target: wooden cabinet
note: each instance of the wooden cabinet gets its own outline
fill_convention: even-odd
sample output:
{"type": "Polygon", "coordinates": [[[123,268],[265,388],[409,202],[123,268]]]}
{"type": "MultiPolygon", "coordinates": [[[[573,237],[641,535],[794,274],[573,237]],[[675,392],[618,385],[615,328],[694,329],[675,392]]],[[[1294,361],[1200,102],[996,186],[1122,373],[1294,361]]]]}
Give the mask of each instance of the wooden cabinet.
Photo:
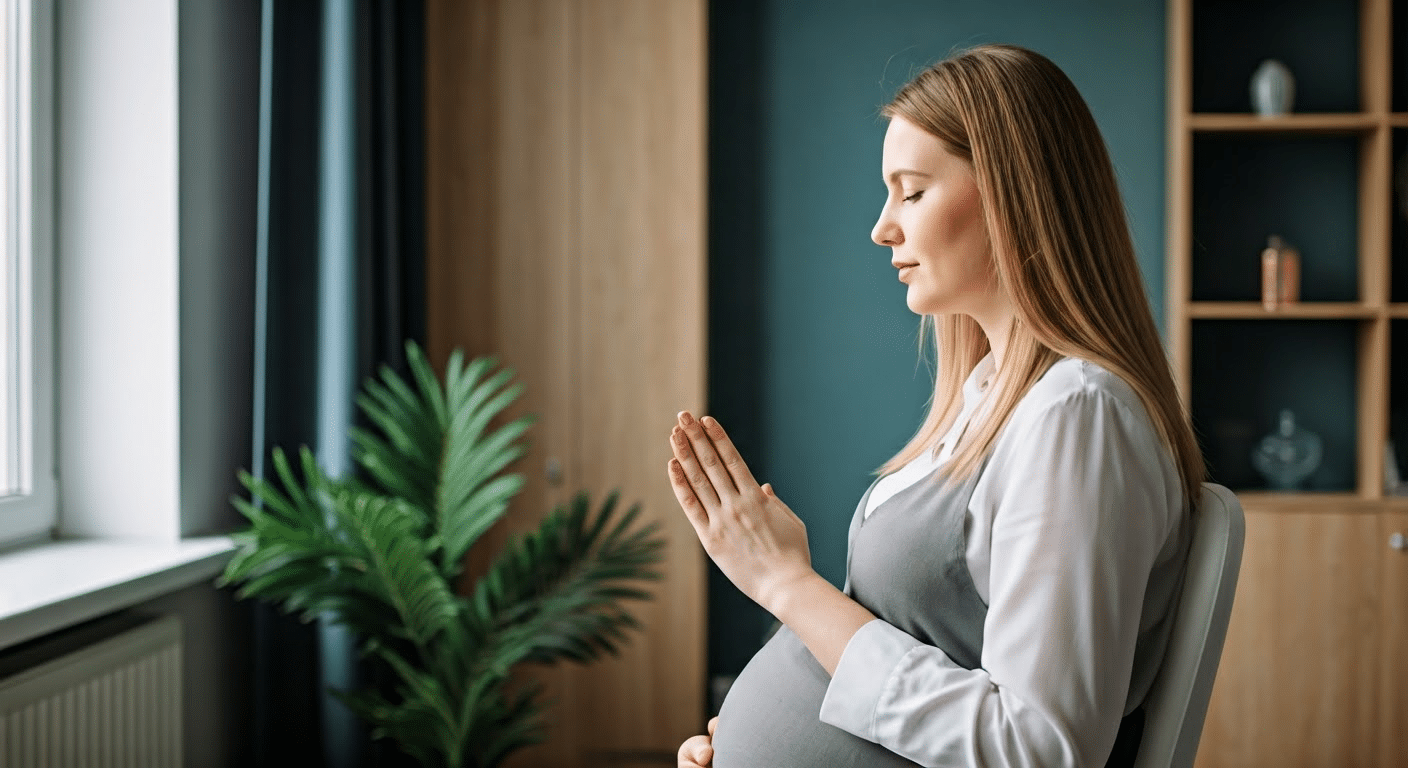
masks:
{"type": "Polygon", "coordinates": [[[1380,515],[1379,543],[1387,543],[1381,573],[1381,603],[1386,607],[1380,620],[1381,652],[1377,669],[1378,691],[1378,766],[1408,766],[1408,511],[1401,510],[1380,515]]]}
{"type": "Polygon", "coordinates": [[[1253,505],[1247,509],[1246,544],[1234,610],[1199,751],[1199,766],[1366,766],[1374,764],[1380,637],[1382,629],[1381,582],[1383,553],[1377,516],[1371,513],[1318,511],[1290,513],[1279,510],[1259,510],[1253,505]]]}
{"type": "Polygon", "coordinates": [[[1401,766],[1408,760],[1408,562],[1393,533],[1408,535],[1408,500],[1386,487],[1387,446],[1392,439],[1408,452],[1408,136],[1408,3],[1403,0],[1169,0],[1167,337],[1180,388],[1208,459],[1211,478],[1236,490],[1247,513],[1246,549],[1232,619],[1198,755],[1199,766],[1401,766]],[[1289,409],[1324,440],[1324,461],[1300,491],[1270,491],[1249,457],[1259,438],[1273,431],[1279,411],[1289,409]],[[1268,309],[1260,302],[1260,252],[1270,235],[1283,235],[1301,251],[1300,301],[1268,309]],[[1289,115],[1264,117],[1252,114],[1249,80],[1262,59],[1287,63],[1296,80],[1295,106],[1289,115]]]}
{"type": "Polygon", "coordinates": [[[632,604],[644,625],[621,658],[585,667],[559,667],[541,675],[551,707],[549,743],[518,754],[512,764],[537,766],[672,765],[679,742],[704,728],[705,565],[701,547],[674,499],[665,474],[669,432],[679,409],[702,413],[705,403],[706,11],[703,0],[430,0],[427,4],[427,79],[428,334],[431,356],[440,360],[457,345],[470,354],[492,354],[516,370],[525,390],[517,409],[540,417],[528,434],[531,450],[515,467],[528,481],[506,521],[472,556],[483,561],[509,533],[532,525],[545,510],[585,488],[599,501],[609,489],[620,488],[623,503],[641,502],[647,520],[659,520],[668,539],[667,561],[651,602],[632,604]]]}

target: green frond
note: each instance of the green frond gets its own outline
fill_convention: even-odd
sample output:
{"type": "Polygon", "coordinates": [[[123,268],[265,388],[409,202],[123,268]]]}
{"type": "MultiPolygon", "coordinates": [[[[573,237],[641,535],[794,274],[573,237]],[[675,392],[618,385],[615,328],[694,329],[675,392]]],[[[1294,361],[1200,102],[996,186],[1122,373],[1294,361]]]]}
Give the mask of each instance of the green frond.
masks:
{"type": "MultiPolygon", "coordinates": [[[[442,390],[431,366],[418,346],[410,343],[406,345],[408,365],[417,384],[421,400],[429,405],[437,420],[442,427],[448,423],[446,404],[442,390]]],[[[400,377],[395,377],[398,382],[400,377]]]]}
{"type": "Polygon", "coordinates": [[[491,728],[487,728],[487,739],[476,751],[480,757],[479,764],[487,766],[496,766],[514,750],[544,742],[547,733],[541,722],[542,707],[536,701],[540,691],[539,687],[530,687],[513,695],[498,711],[491,728]]]}
{"type": "Polygon", "coordinates": [[[465,366],[461,350],[455,350],[446,367],[447,375],[445,388],[447,407],[452,412],[463,410],[465,401],[478,386],[486,373],[498,365],[498,359],[492,356],[484,356],[473,359],[465,366]]]}
{"type": "Polygon", "coordinates": [[[438,455],[432,458],[424,459],[416,455],[388,445],[371,432],[358,428],[353,428],[350,435],[353,445],[353,458],[371,477],[380,487],[383,492],[397,496],[410,503],[427,510],[433,509],[438,478],[438,455]]]}
{"type": "Polygon", "coordinates": [[[368,569],[376,573],[382,597],[394,608],[417,645],[424,645],[455,616],[457,608],[447,583],[434,567],[425,542],[417,537],[419,515],[399,499],[349,492],[338,494],[334,507],[343,523],[355,538],[368,563],[368,569]]]}
{"type": "Polygon", "coordinates": [[[521,475],[513,474],[498,477],[480,486],[464,501],[448,511],[446,517],[439,526],[443,538],[441,558],[441,570],[448,578],[458,574],[465,555],[473,544],[507,512],[509,501],[523,488],[524,480],[521,475]]]}
{"type": "Polygon", "coordinates": [[[393,703],[375,691],[367,690],[351,692],[333,689],[332,693],[356,714],[374,725],[370,735],[374,739],[388,738],[394,740],[402,751],[414,758],[419,765],[430,766],[448,763],[442,755],[445,740],[437,727],[438,717],[433,709],[414,699],[393,703]]]}
{"type": "Polygon", "coordinates": [[[618,650],[626,629],[637,626],[631,613],[615,607],[624,595],[644,594],[626,587],[622,582],[657,575],[651,567],[659,560],[658,540],[625,535],[625,526],[636,518],[639,507],[633,507],[615,527],[609,524],[615,510],[615,495],[609,496],[596,515],[591,515],[588,496],[579,493],[569,505],[560,506],[544,519],[538,530],[512,540],[477,584],[470,605],[477,615],[473,620],[493,633],[496,644],[493,650],[497,665],[508,666],[524,661],[549,662],[562,658],[584,662],[618,650]]]}
{"type": "Polygon", "coordinates": [[[231,499],[250,527],[233,535],[238,549],[219,580],[242,596],[268,601],[307,620],[318,615],[348,626],[360,639],[364,655],[387,668],[395,682],[387,690],[336,692],[352,710],[372,725],[374,737],[393,739],[421,764],[489,768],[515,750],[543,739],[542,707],[535,690],[510,691],[511,670],[521,663],[587,662],[618,651],[640,624],[622,604],[651,597],[639,584],[654,578],[664,548],[656,524],[640,525],[638,505],[620,514],[615,491],[594,511],[585,493],[552,511],[536,530],[511,540],[466,597],[455,596],[451,588],[465,554],[504,514],[525,481],[506,469],[527,450],[523,438],[535,418],[527,414],[492,428],[523,390],[492,356],[466,361],[458,350],[447,361],[442,386],[418,345],[407,343],[408,379],[385,367],[365,382],[357,401],[369,427],[352,429],[353,456],[363,473],[354,478],[328,478],[305,446],[295,459],[275,449],[270,478],[239,477],[249,497],[231,499]]]}
{"type": "Polygon", "coordinates": [[[478,383],[466,392],[464,398],[458,402],[453,417],[460,422],[454,425],[471,442],[477,441],[493,418],[505,409],[522,391],[522,385],[515,385],[504,389],[514,374],[510,369],[502,369],[492,376],[478,383]]]}
{"type": "MultiPolygon", "coordinates": [[[[410,436],[415,436],[418,442],[428,436],[444,433],[444,426],[432,405],[424,400],[415,390],[407,385],[394,370],[384,365],[380,370],[380,379],[368,379],[364,385],[364,394],[374,400],[386,413],[387,418],[394,419],[410,436]]],[[[416,447],[418,452],[434,446],[434,442],[416,447]]]]}

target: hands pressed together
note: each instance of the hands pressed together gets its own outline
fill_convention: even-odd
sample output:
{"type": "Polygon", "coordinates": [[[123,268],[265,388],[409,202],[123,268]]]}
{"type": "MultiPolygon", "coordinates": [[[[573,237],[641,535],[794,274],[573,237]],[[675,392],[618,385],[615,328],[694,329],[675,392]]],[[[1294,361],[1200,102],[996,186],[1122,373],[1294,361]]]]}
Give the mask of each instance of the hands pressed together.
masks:
{"type": "Polygon", "coordinates": [[[804,524],[775,494],[770,484],[759,485],[720,424],[710,416],[698,421],[687,411],[682,411],[669,439],[674,456],[668,464],[668,473],[676,498],[708,554],[729,580],[751,599],[774,614],[789,589],[814,577],[804,524]]]}
{"type": "MultiPolygon", "coordinates": [[[[698,421],[687,411],[682,411],[669,439],[674,457],[668,463],[668,476],[677,499],[710,558],[743,593],[774,614],[788,591],[814,577],[804,524],[775,494],[770,484],[759,485],[720,424],[710,416],[698,421]]],[[[678,753],[678,768],[708,768],[713,758],[712,739],[718,717],[708,723],[708,735],[693,736],[682,744],[678,753]]]]}

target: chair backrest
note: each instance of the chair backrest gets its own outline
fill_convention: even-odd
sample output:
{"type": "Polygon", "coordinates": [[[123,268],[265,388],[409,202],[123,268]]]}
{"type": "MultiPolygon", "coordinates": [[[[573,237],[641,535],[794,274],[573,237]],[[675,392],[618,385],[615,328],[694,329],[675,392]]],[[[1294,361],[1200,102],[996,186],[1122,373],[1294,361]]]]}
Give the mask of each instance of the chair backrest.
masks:
{"type": "Polygon", "coordinates": [[[1225,487],[1206,482],[1203,487],[1200,507],[1194,521],[1187,568],[1164,660],[1144,703],[1146,720],[1135,768],[1190,768],[1194,762],[1228,625],[1242,557],[1246,526],[1240,501],[1225,487]]]}

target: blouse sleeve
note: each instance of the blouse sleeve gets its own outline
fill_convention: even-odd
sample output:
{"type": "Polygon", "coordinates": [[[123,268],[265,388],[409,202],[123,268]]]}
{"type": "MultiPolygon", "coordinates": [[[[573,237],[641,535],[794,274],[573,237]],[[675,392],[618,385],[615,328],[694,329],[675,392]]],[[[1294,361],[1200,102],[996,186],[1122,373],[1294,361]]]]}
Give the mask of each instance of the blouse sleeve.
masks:
{"type": "Polygon", "coordinates": [[[992,519],[989,595],[980,667],[969,671],[957,665],[939,648],[926,645],[882,620],[871,621],[853,636],[843,653],[821,707],[820,720],[879,744],[922,765],[1022,766],[1101,766],[1112,749],[1127,698],[1146,585],[1179,510],[1169,510],[1170,498],[1167,455],[1146,419],[1108,391],[1083,389],[1045,407],[988,462],[996,507],[992,519]]]}

